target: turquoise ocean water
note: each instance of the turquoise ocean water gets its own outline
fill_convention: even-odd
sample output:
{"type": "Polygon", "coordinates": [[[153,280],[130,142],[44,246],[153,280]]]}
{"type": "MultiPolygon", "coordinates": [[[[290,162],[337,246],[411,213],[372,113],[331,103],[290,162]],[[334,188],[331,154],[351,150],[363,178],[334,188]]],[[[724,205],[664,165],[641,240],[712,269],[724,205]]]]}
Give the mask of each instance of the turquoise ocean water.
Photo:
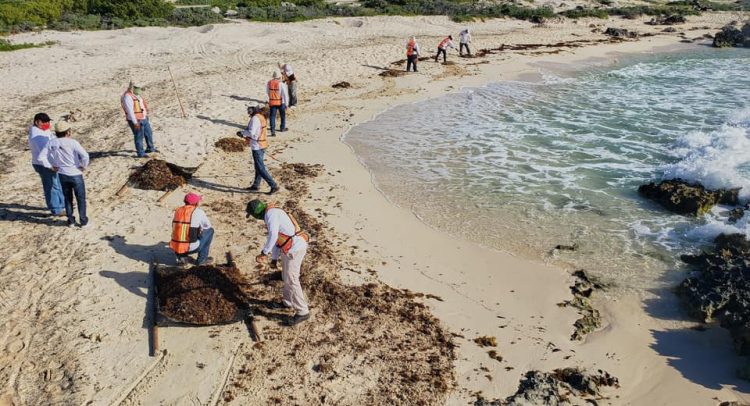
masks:
{"type": "Polygon", "coordinates": [[[613,66],[593,67],[566,78],[541,70],[543,80],[535,83],[507,81],[395,108],[351,130],[344,138],[373,173],[375,182],[392,202],[409,209],[431,226],[489,246],[585,269],[623,288],[639,291],[672,283],[679,277],[679,254],[700,248],[720,232],[750,232],[750,214],[735,224],[726,223],[726,208],[719,207],[703,218],[693,220],[670,214],[637,196],[637,187],[644,182],[677,177],[701,182],[710,187],[743,187],[741,194],[747,202],[750,192],[750,49],[718,50],[704,47],[685,52],[630,57],[613,66]],[[576,252],[553,252],[556,244],[579,245],[576,252]]]}

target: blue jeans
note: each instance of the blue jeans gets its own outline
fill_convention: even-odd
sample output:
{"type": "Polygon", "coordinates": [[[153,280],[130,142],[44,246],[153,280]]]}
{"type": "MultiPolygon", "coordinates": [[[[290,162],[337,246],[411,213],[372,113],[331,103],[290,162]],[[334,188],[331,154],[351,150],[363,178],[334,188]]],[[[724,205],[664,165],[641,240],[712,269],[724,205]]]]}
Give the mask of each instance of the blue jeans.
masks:
{"type": "Polygon", "coordinates": [[[139,121],[140,127],[137,131],[134,125],[131,121],[128,121],[128,124],[134,136],[134,141],[137,154],[140,157],[145,156],[145,152],[156,152],[153,141],[152,130],[148,118],[139,121]],[[144,151],[143,144],[144,137],[147,145],[146,151],[144,151]]]}
{"type": "Polygon", "coordinates": [[[208,229],[202,230],[201,234],[199,238],[199,247],[195,250],[191,251],[186,254],[181,254],[177,257],[185,257],[189,255],[197,252],[198,256],[196,262],[197,265],[201,265],[208,258],[211,245],[214,233],[213,227],[208,229]]]}
{"type": "Polygon", "coordinates": [[[88,218],[86,215],[86,196],[84,180],[82,175],[70,176],[60,174],[59,176],[65,201],[65,209],[68,220],[68,224],[75,224],[75,217],[73,213],[73,197],[75,193],[75,196],[81,226],[88,224],[88,218]]]}
{"type": "Polygon", "coordinates": [[[252,150],[252,156],[254,165],[255,175],[254,181],[251,187],[257,188],[261,185],[261,180],[265,180],[271,188],[276,188],[277,185],[266,168],[264,162],[264,154],[265,150],[261,149],[262,150],[252,150]]]}
{"type": "Polygon", "coordinates": [[[270,106],[269,114],[270,116],[270,124],[271,134],[275,134],[275,130],[276,112],[279,111],[281,119],[280,128],[282,130],[286,129],[286,105],[283,104],[279,106],[270,106]]]}
{"type": "Polygon", "coordinates": [[[65,207],[65,203],[62,189],[59,178],[56,172],[41,165],[33,165],[34,169],[39,175],[41,179],[45,198],[46,205],[53,215],[57,215],[63,212],[65,207]]]}

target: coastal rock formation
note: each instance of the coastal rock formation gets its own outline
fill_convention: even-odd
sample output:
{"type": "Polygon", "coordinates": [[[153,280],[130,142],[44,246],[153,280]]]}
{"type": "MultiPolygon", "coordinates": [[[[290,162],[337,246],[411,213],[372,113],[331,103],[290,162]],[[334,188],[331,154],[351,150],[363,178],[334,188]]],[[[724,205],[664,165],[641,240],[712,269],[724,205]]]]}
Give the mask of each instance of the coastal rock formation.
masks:
{"type": "Polygon", "coordinates": [[[528,371],[520,382],[516,393],[505,399],[505,405],[570,405],[575,398],[582,399],[598,396],[602,387],[619,387],[618,379],[605,372],[600,370],[595,374],[590,374],[580,368],[565,368],[555,370],[551,373],[546,373],[539,371],[528,371]]]}
{"type": "Polygon", "coordinates": [[[750,283],[750,243],[743,234],[721,234],[715,240],[715,250],[711,253],[705,253],[695,256],[682,256],[684,261],[698,268],[698,274],[687,278],[678,286],[677,291],[687,308],[690,315],[705,322],[718,321],[721,326],[729,330],[738,352],[743,355],[750,355],[750,283]]]}
{"type": "Polygon", "coordinates": [[[739,188],[731,189],[708,190],[703,186],[699,184],[694,184],[678,179],[661,181],[659,184],[653,182],[639,187],[638,191],[640,195],[657,202],[667,209],[678,214],[697,216],[704,214],[717,204],[739,205],[739,188]]]}
{"type": "Polygon", "coordinates": [[[563,302],[557,305],[564,307],[570,306],[576,308],[581,316],[574,324],[574,331],[570,340],[578,341],[582,340],[588,334],[594,331],[601,326],[601,317],[599,311],[592,306],[591,299],[594,291],[602,288],[602,285],[592,281],[584,270],[577,270],[572,274],[575,278],[575,282],[570,288],[573,295],[573,300],[563,302]]]}
{"type": "Polygon", "coordinates": [[[654,18],[646,24],[653,25],[670,25],[683,24],[687,21],[685,17],[681,15],[675,14],[674,15],[662,16],[654,18]]]}
{"type": "Polygon", "coordinates": [[[623,38],[637,38],[639,33],[621,28],[616,28],[608,27],[604,32],[604,34],[612,37],[623,38]]]}
{"type": "Polygon", "coordinates": [[[750,47],[750,20],[743,25],[741,29],[734,24],[727,25],[719,32],[714,36],[713,47],[750,47]]]}

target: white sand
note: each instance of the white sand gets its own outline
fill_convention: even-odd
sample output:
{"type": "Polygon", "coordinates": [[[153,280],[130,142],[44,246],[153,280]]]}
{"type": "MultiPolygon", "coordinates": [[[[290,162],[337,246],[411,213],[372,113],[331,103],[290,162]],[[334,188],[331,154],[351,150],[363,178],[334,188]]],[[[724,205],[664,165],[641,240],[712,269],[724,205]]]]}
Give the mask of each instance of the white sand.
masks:
{"type": "MultiPolygon", "coordinates": [[[[25,34],[11,38],[18,42],[60,41],[55,47],[0,54],[3,153],[7,173],[1,174],[2,209],[0,257],[0,404],[30,404],[40,401],[90,404],[212,404],[220,400],[227,371],[234,373],[233,354],[253,351],[243,324],[211,328],[162,328],[161,341],[168,354],[149,358],[145,320],[148,261],[170,262],[172,256],[165,246],[172,209],[180,203],[180,191],[158,205],[159,192],[132,190],[120,199],[113,196],[135,165],[131,136],[120,111],[119,97],[131,76],[146,83],[156,143],[167,160],[193,167],[206,160],[195,186],[209,202],[226,196],[239,197],[252,176],[248,155],[214,152],[213,142],[245,125],[244,105],[251,99],[264,99],[264,85],[277,62],[290,61],[300,77],[300,106],[289,119],[290,131],[272,139],[270,152],[285,162],[323,163],[330,174],[314,184],[304,207],[310,211],[321,209],[326,220],[356,248],[351,262],[376,270],[379,278],[392,286],[438,295],[445,301],[424,300],[449,329],[462,335],[456,366],[458,385],[447,403],[466,405],[476,390],[489,398],[502,398],[514,392],[521,374],[531,369],[549,370],[572,365],[605,370],[620,378],[621,388],[606,391],[610,404],[716,404],[718,400],[750,400],[750,386],[734,377],[733,368],[739,361],[724,330],[713,328],[705,332],[686,329],[683,322],[658,320],[645,313],[643,304],[631,298],[613,297],[599,301],[607,326],[583,343],[569,341],[576,311],[555,305],[570,298],[568,271],[465,242],[429,228],[409,212],[388,202],[372,185],[370,175],[339,137],[349,128],[390,107],[536,71],[533,64],[544,61],[578,66],[613,52],[643,52],[679,43],[679,34],[660,35],[639,41],[566,50],[558,55],[506,53],[489,56],[490,64],[468,65],[481,60],[457,60],[455,67],[422,62],[419,74],[393,79],[378,77],[379,68],[404,57],[403,46],[408,35],[417,34],[427,55],[443,35],[458,32],[463,26],[439,17],[323,19],[297,24],[234,23],[196,28],[142,28],[117,31],[25,34]],[[91,229],[82,230],[48,226],[51,221],[31,208],[42,206],[40,181],[27,161],[25,128],[36,111],[45,111],[55,118],[79,108],[74,134],[90,152],[102,152],[86,173],[91,229]],[[483,335],[496,336],[503,362],[493,360],[470,340],[483,335]],[[172,66],[189,117],[183,121],[166,66],[172,66]],[[353,84],[352,90],[333,90],[330,85],[343,79],[353,84]]],[[[663,28],[644,25],[642,20],[552,22],[541,28],[519,21],[494,20],[472,24],[475,50],[507,43],[543,43],[605,37],[590,33],[589,23],[655,32],[663,28]]],[[[249,269],[263,235],[241,218],[209,213],[217,231],[213,252],[214,258],[231,249],[238,257],[240,269],[249,269]]],[[[720,14],[690,18],[690,24],[676,28],[710,27],[687,31],[687,39],[714,32],[738,15],[720,14]]],[[[341,391],[353,390],[354,376],[336,383],[341,391]]],[[[266,159],[273,171],[279,164],[266,159]]]]}

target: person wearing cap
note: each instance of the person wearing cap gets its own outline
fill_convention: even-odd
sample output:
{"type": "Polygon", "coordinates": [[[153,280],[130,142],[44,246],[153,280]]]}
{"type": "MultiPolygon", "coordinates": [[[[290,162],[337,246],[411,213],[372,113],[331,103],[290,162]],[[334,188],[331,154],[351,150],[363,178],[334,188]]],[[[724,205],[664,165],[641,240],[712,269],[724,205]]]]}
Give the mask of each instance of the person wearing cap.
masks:
{"type": "Polygon", "coordinates": [[[466,48],[467,53],[470,57],[471,56],[471,52],[469,46],[470,41],[471,43],[471,35],[469,29],[470,28],[466,28],[460,32],[460,36],[459,41],[460,44],[459,51],[460,56],[463,56],[463,49],[466,48]]]}
{"type": "Polygon", "coordinates": [[[121,98],[122,109],[125,113],[128,124],[134,136],[134,140],[136,151],[138,157],[147,157],[146,153],[158,152],[154,145],[152,131],[148,116],[149,110],[146,102],[141,95],[142,86],[131,80],[127,90],[123,94],[121,98]],[[144,152],[143,143],[144,137],[148,146],[144,152]]]}
{"type": "Polygon", "coordinates": [[[64,198],[65,211],[67,218],[68,226],[72,227],[76,224],[73,209],[73,197],[75,197],[81,227],[86,228],[90,224],[87,216],[86,193],[83,173],[89,165],[89,155],[79,142],[73,139],[71,126],[65,122],[59,122],[55,124],[56,138],[50,140],[45,146],[43,151],[54,171],[58,174],[64,198]]]}
{"type": "Polygon", "coordinates": [[[280,80],[280,73],[274,70],[272,79],[267,84],[267,88],[270,122],[271,136],[275,136],[275,130],[276,112],[278,111],[281,117],[280,130],[282,132],[287,131],[286,122],[286,108],[288,104],[289,97],[287,85],[280,80]]]}
{"type": "Polygon", "coordinates": [[[243,137],[250,146],[251,150],[255,173],[253,184],[247,189],[253,192],[258,191],[262,181],[265,180],[271,188],[268,194],[274,194],[280,189],[266,168],[264,161],[265,150],[268,148],[267,133],[267,123],[265,118],[257,106],[249,106],[247,110],[250,120],[246,130],[237,132],[238,136],[243,137]]]}
{"type": "Polygon", "coordinates": [[[281,258],[283,287],[282,292],[282,302],[284,306],[294,310],[294,316],[288,320],[288,324],[293,326],[310,318],[310,311],[301,286],[300,277],[301,266],[308,247],[309,236],[302,230],[294,217],[282,209],[256,199],[248,203],[246,209],[246,217],[264,221],[267,228],[267,240],[260,253],[256,258],[256,262],[260,264],[266,263],[270,254],[272,268],[276,268],[279,256],[281,258]]]}
{"type": "Polygon", "coordinates": [[[45,147],[52,137],[51,124],[51,118],[45,113],[39,113],[34,116],[33,123],[28,132],[28,140],[32,158],[32,165],[34,169],[39,175],[41,179],[47,209],[55,216],[62,215],[65,209],[65,203],[61,185],[57,173],[53,170],[46,153],[41,154],[45,147]]]}
{"type": "Polygon", "coordinates": [[[406,50],[407,62],[406,71],[408,72],[413,66],[413,71],[417,73],[417,63],[420,52],[420,48],[414,36],[411,36],[409,40],[406,45],[406,50]]]}
{"type": "Polygon", "coordinates": [[[288,107],[294,107],[297,103],[297,83],[295,74],[292,67],[289,63],[279,63],[278,65],[280,70],[283,82],[287,85],[289,94],[289,102],[288,107]]]}
{"type": "Polygon", "coordinates": [[[437,53],[435,56],[435,62],[438,62],[439,57],[442,53],[443,57],[444,63],[447,62],[447,51],[446,53],[447,48],[451,48],[456,49],[452,41],[452,35],[445,38],[439,43],[437,53]]]}
{"type": "Polygon", "coordinates": [[[198,253],[195,265],[208,265],[214,262],[209,255],[210,248],[214,233],[212,226],[205,212],[199,207],[202,197],[196,193],[190,192],[184,198],[185,205],[176,209],[174,215],[172,225],[172,236],[169,245],[175,254],[179,265],[187,265],[191,254],[198,253]]]}

